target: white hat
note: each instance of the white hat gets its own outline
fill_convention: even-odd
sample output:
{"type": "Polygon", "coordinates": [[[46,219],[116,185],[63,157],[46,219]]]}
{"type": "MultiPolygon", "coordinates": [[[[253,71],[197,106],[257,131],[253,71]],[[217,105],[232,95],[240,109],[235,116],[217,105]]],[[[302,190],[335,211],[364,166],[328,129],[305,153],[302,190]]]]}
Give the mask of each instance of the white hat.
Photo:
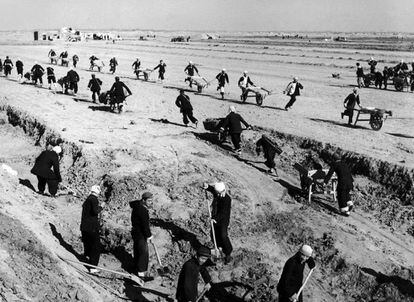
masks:
{"type": "Polygon", "coordinates": [[[34,63],[35,65],[39,63],[37,62],[36,60],[34,63]]]}
{"type": "Polygon", "coordinates": [[[235,106],[231,105],[230,107],[229,105],[229,112],[236,112],[236,110],[235,106]]]}
{"type": "Polygon", "coordinates": [[[226,72],[226,69],[224,68],[221,70],[224,72],[226,72]]]}
{"type": "Polygon", "coordinates": [[[242,73],[247,74],[249,72],[246,70],[242,73]]]}
{"type": "Polygon", "coordinates": [[[370,60],[374,60],[374,59],[371,55],[370,60]]]}
{"type": "Polygon", "coordinates": [[[401,63],[404,63],[404,61],[405,60],[401,59],[401,63]]]}
{"type": "Polygon", "coordinates": [[[312,256],[313,250],[309,245],[304,244],[304,246],[303,244],[300,250],[300,253],[305,256],[310,257],[312,256]]]}
{"type": "Polygon", "coordinates": [[[99,185],[93,185],[90,190],[90,192],[95,194],[98,195],[100,194],[101,190],[99,185]]]}
{"type": "Polygon", "coordinates": [[[293,79],[297,81],[298,81],[298,77],[296,75],[293,79]]]}
{"type": "Polygon", "coordinates": [[[225,184],[222,182],[218,182],[214,184],[214,189],[217,193],[221,193],[225,191],[225,184]]]}
{"type": "Polygon", "coordinates": [[[51,149],[58,154],[60,154],[62,152],[62,148],[59,146],[55,146],[51,149]]]}
{"type": "Polygon", "coordinates": [[[194,63],[192,61],[188,61],[190,62],[188,63],[192,65],[194,63]]]}

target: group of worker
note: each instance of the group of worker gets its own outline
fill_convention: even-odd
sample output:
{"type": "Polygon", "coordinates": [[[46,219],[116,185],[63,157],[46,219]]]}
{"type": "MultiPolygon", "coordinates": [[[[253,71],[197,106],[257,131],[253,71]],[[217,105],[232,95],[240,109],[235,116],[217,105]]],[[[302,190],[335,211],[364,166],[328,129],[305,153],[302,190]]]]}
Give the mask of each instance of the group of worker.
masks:
{"type": "MultiPolygon", "coordinates": [[[[211,249],[203,245],[196,248],[196,255],[184,263],[178,278],[176,297],[178,302],[198,301],[198,293],[199,274],[205,283],[203,293],[207,291],[219,301],[244,301],[221,288],[214,285],[208,271],[207,267],[222,259],[225,265],[231,264],[233,247],[228,235],[231,213],[231,206],[232,200],[228,193],[226,185],[222,182],[217,182],[212,184],[204,183],[201,188],[212,194],[213,200],[208,204],[211,227],[210,231],[212,242],[214,246],[214,257],[211,249]]],[[[139,200],[130,201],[131,213],[131,234],[133,241],[133,271],[143,282],[148,282],[154,279],[148,272],[149,262],[149,252],[148,243],[154,243],[154,237],[151,231],[150,218],[148,208],[152,206],[154,195],[150,192],[144,192],[139,200]]],[[[88,267],[90,273],[98,273],[101,250],[100,236],[101,230],[100,215],[107,203],[100,202],[101,192],[101,185],[93,185],[88,196],[83,203],[80,226],[81,236],[84,248],[84,258],[86,263],[92,266],[88,267]]],[[[306,263],[312,271],[316,265],[312,257],[313,251],[309,245],[304,244],[294,256],[286,261],[277,288],[279,295],[279,301],[302,301],[303,279],[304,268],[306,263]]],[[[38,194],[45,194],[46,185],[51,196],[56,196],[58,185],[62,180],[60,172],[59,161],[62,156],[62,140],[47,145],[46,149],[36,158],[35,163],[31,171],[38,179],[38,194]]],[[[331,166],[341,179],[342,174],[337,172],[341,169],[340,163],[331,166]]]]}
{"type": "MultiPolygon", "coordinates": [[[[370,72],[369,73],[373,75],[374,79],[374,83],[375,87],[380,88],[387,89],[388,83],[388,79],[394,76],[400,76],[404,77],[410,87],[411,92],[414,92],[414,59],[411,65],[411,71],[408,65],[402,58],[399,63],[393,67],[384,66],[382,71],[377,69],[378,62],[372,57],[371,57],[367,64],[368,64],[370,72]],[[408,75],[410,78],[410,82],[408,82],[408,75]]],[[[359,62],[356,65],[357,84],[360,89],[365,86],[365,74],[363,68],[359,62]]]]}

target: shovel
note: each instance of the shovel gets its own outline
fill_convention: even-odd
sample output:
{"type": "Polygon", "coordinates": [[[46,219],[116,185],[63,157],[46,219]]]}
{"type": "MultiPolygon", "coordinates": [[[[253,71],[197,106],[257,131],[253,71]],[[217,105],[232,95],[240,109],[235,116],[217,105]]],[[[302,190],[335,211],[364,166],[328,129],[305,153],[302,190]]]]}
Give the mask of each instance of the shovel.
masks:
{"type": "Polygon", "coordinates": [[[211,228],[213,240],[214,245],[215,255],[217,257],[219,257],[220,253],[220,251],[217,246],[217,244],[214,227],[214,222],[212,220],[212,216],[210,206],[208,202],[208,198],[207,191],[205,191],[206,198],[207,200],[207,204],[209,215],[211,228]]]}
{"type": "Polygon", "coordinates": [[[163,266],[159,255],[158,250],[154,242],[152,240],[151,242],[155,251],[156,256],[158,263],[160,267],[158,270],[157,270],[160,275],[162,275],[170,273],[170,271],[168,267],[167,266],[163,266]]]}
{"type": "Polygon", "coordinates": [[[208,290],[207,286],[206,288],[205,286],[203,290],[201,293],[197,298],[195,301],[195,302],[199,302],[201,300],[208,290]]]}
{"type": "Polygon", "coordinates": [[[298,295],[296,296],[299,297],[292,302],[297,302],[301,293],[303,290],[311,275],[314,269],[314,268],[310,270],[304,282],[300,288],[296,295],[298,295]]]}
{"type": "Polygon", "coordinates": [[[137,276],[130,274],[116,271],[105,268],[100,267],[83,262],[66,259],[59,256],[60,259],[66,262],[67,262],[84,265],[85,266],[108,272],[122,276],[136,283],[140,286],[142,286],[144,285],[144,281],[137,276]]]}

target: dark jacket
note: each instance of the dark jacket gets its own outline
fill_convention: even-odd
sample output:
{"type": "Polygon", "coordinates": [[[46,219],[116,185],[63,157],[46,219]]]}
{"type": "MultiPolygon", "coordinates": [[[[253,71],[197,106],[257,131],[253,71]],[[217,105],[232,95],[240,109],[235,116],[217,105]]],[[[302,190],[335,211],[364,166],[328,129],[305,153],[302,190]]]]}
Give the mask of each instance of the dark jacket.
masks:
{"type": "Polygon", "coordinates": [[[197,287],[200,273],[205,283],[211,283],[211,278],[206,268],[198,263],[198,259],[194,258],[189,259],[191,260],[186,261],[181,270],[179,277],[177,286],[176,299],[180,302],[186,302],[190,301],[195,302],[198,296],[198,291],[197,287]]]}
{"type": "Polygon", "coordinates": [[[242,131],[241,123],[242,123],[247,127],[249,127],[249,125],[239,114],[234,112],[230,112],[226,117],[223,122],[221,126],[221,127],[225,128],[228,127],[231,134],[235,134],[243,132],[242,131]]]}
{"type": "Polygon", "coordinates": [[[14,66],[11,60],[12,59],[5,59],[3,65],[4,66],[9,65],[10,66],[14,66]]]}
{"type": "Polygon", "coordinates": [[[356,94],[352,93],[345,98],[344,103],[347,109],[354,109],[356,104],[360,105],[360,102],[359,95],[354,95],[356,94]]]}
{"type": "Polygon", "coordinates": [[[80,78],[77,72],[73,70],[69,70],[66,77],[68,81],[72,83],[75,82],[79,82],[80,78]]]}
{"type": "Polygon", "coordinates": [[[375,73],[376,65],[377,65],[377,61],[373,60],[370,60],[368,63],[368,64],[370,67],[370,71],[371,73],[375,73]]]}
{"type": "Polygon", "coordinates": [[[196,66],[194,65],[190,65],[190,64],[183,70],[190,76],[194,76],[195,72],[198,73],[198,70],[196,66]]]}
{"type": "Polygon", "coordinates": [[[139,69],[141,64],[141,61],[137,60],[139,61],[134,61],[132,65],[133,68],[135,69],[139,69]]]}
{"type": "Polygon", "coordinates": [[[16,68],[19,70],[23,70],[23,66],[24,66],[22,61],[18,60],[17,62],[16,60],[16,68]]]}
{"type": "Polygon", "coordinates": [[[49,179],[54,179],[60,182],[62,181],[59,168],[59,161],[57,153],[53,151],[49,150],[44,150],[36,159],[35,164],[33,168],[31,169],[31,173],[44,178],[49,179]],[[53,166],[53,172],[51,169],[53,166]]]}
{"type": "MultiPolygon", "coordinates": [[[[249,76],[247,76],[247,86],[250,85],[254,86],[253,82],[251,81],[249,76]]],[[[243,83],[244,79],[244,76],[243,76],[239,78],[238,84],[239,86],[243,83]]]]}
{"type": "Polygon", "coordinates": [[[141,239],[146,239],[152,236],[150,229],[149,220],[149,216],[148,209],[144,205],[142,200],[136,200],[129,203],[132,209],[131,218],[132,229],[131,233],[134,240],[141,239]]]}
{"type": "Polygon", "coordinates": [[[96,78],[92,79],[91,78],[88,84],[88,89],[89,87],[92,92],[100,91],[101,89],[102,81],[100,79],[96,78]]]}
{"type": "Polygon", "coordinates": [[[259,155],[261,146],[263,149],[265,159],[272,159],[275,157],[276,153],[279,154],[281,153],[281,149],[278,147],[276,143],[270,140],[267,136],[263,135],[256,143],[256,151],[259,155]]]}
{"type": "Polygon", "coordinates": [[[353,178],[349,166],[345,163],[341,161],[336,161],[331,164],[331,167],[325,179],[325,184],[329,181],[335,171],[338,179],[338,184],[337,189],[340,190],[352,190],[353,188],[353,178]]]}
{"type": "Polygon", "coordinates": [[[300,90],[303,89],[303,85],[301,83],[297,82],[296,83],[292,81],[287,86],[285,92],[286,90],[287,95],[292,96],[299,96],[300,94],[300,90]],[[290,87],[292,85],[296,84],[295,88],[293,92],[292,94],[290,87]]]}
{"type": "Polygon", "coordinates": [[[124,90],[125,88],[130,95],[131,93],[130,89],[121,81],[118,81],[113,84],[110,90],[110,92],[114,94],[115,96],[122,97],[126,97],[125,92],[124,94],[124,90]]]}
{"type": "Polygon", "coordinates": [[[32,72],[34,76],[42,76],[44,73],[44,68],[38,64],[36,64],[32,67],[31,72],[32,72]]]}
{"type": "Polygon", "coordinates": [[[180,112],[186,112],[194,110],[190,102],[190,98],[186,95],[185,94],[181,95],[181,93],[177,98],[175,103],[176,105],[176,106],[180,108],[180,112]]]}
{"type": "Polygon", "coordinates": [[[295,255],[288,259],[284,266],[277,288],[278,293],[282,295],[287,297],[291,297],[292,295],[296,294],[302,285],[303,279],[303,272],[306,263],[310,269],[315,268],[315,261],[311,256],[308,260],[302,264],[300,261],[300,253],[296,253],[295,255]]]}
{"type": "Polygon", "coordinates": [[[226,193],[224,197],[222,197],[215,191],[213,186],[210,186],[206,189],[213,194],[212,213],[212,219],[216,220],[217,224],[217,225],[228,226],[230,222],[231,208],[231,197],[226,193]]]}
{"type": "Polygon", "coordinates": [[[115,58],[111,58],[113,59],[110,59],[110,64],[109,62],[110,66],[117,66],[118,64],[117,60],[115,58]]]}
{"type": "Polygon", "coordinates": [[[99,222],[98,216],[102,209],[99,205],[98,197],[93,194],[90,194],[84,202],[82,208],[82,216],[81,221],[80,230],[84,232],[99,232],[100,227],[99,222]]]}
{"type": "Polygon", "coordinates": [[[47,74],[48,78],[50,76],[55,76],[54,72],[54,68],[51,67],[47,67],[46,72],[47,70],[47,74]]]}
{"type": "Polygon", "coordinates": [[[159,68],[159,73],[165,73],[166,64],[164,63],[160,64],[162,63],[158,64],[154,69],[155,70],[159,68]]]}
{"type": "Polygon", "coordinates": [[[216,78],[218,81],[220,86],[225,86],[226,81],[228,85],[229,81],[229,79],[227,73],[219,72],[221,73],[217,74],[216,78]]]}

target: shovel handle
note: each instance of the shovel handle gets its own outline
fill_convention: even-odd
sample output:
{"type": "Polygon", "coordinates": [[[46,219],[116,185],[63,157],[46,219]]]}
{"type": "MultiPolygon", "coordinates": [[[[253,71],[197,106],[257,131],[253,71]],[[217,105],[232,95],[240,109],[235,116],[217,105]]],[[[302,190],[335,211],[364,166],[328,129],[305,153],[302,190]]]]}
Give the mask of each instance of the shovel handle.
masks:
{"type": "Polygon", "coordinates": [[[208,202],[208,195],[206,190],[205,193],[205,194],[207,202],[208,211],[209,213],[210,223],[213,239],[214,246],[216,251],[218,251],[217,243],[215,233],[213,220],[212,222],[212,216],[210,206],[208,202]]]}
{"type": "MultiPolygon", "coordinates": [[[[298,299],[300,295],[309,279],[314,269],[313,267],[309,272],[304,282],[301,287],[297,293],[297,294],[298,299]]],[[[295,300],[295,302],[297,301],[299,300],[295,300]]]]}
{"type": "Polygon", "coordinates": [[[152,244],[155,251],[155,252],[157,259],[158,262],[161,267],[163,266],[159,255],[158,250],[154,242],[152,240],[151,243],[152,244]]]}

